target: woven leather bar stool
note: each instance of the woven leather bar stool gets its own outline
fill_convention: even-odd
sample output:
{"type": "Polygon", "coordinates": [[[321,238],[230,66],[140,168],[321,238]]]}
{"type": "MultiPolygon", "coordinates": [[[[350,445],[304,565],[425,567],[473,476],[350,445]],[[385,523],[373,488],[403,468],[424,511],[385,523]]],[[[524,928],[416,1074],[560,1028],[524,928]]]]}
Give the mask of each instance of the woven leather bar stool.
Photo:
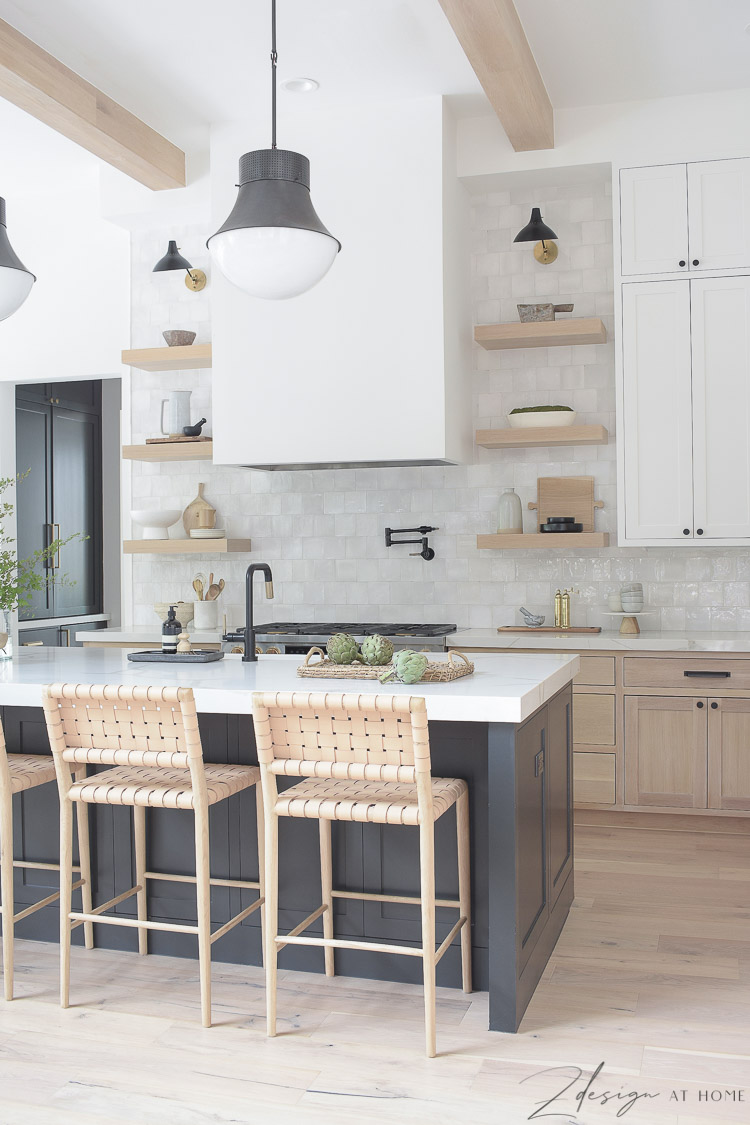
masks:
{"type": "MultiPolygon", "coordinates": [[[[13,819],[12,796],[55,781],[55,768],[53,758],[48,755],[8,754],[2,724],[0,724],[0,880],[4,989],[4,996],[7,1001],[13,1000],[14,984],[14,929],[16,923],[61,898],[61,891],[56,891],[15,914],[13,868],[25,869],[61,871],[60,863],[17,860],[13,859],[13,819]]],[[[71,859],[70,872],[77,872],[81,876],[74,884],[69,873],[70,886],[68,893],[78,888],[82,889],[83,910],[89,912],[92,907],[89,835],[87,809],[80,807],[77,818],[80,864],[73,867],[71,859]]],[[[87,922],[84,928],[85,944],[87,948],[93,948],[93,925],[87,922]]],[[[86,766],[76,768],[76,776],[85,777],[86,766]]]]}
{"type": "Polygon", "coordinates": [[[470,864],[468,787],[463,779],[432,777],[425,699],[404,696],[307,693],[256,693],[253,697],[253,712],[265,814],[267,1035],[276,1035],[277,953],[288,944],[323,946],[325,953],[325,972],[333,976],[335,948],[360,949],[421,957],[423,968],[427,1056],[436,1056],[435,968],[460,930],[463,990],[471,992],[470,864]],[[415,826],[419,828],[421,893],[419,898],[340,891],[332,888],[331,824],[332,820],[415,826]],[[286,935],[278,935],[278,818],[301,817],[319,820],[322,905],[286,935]],[[335,897],[421,905],[422,944],[419,948],[334,938],[332,908],[335,897]],[[434,822],[455,803],[457,807],[459,899],[435,899],[434,822]],[[435,948],[435,906],[459,908],[459,918],[439,948],[435,948]],[[320,916],[323,920],[323,938],[300,935],[320,916]],[[304,778],[278,794],[277,776],[304,778]]]}
{"type": "Polygon", "coordinates": [[[99,804],[133,806],[137,885],[95,908],[72,912],[69,892],[61,897],[61,1006],[69,1006],[70,931],[82,923],[96,922],[138,928],[138,953],[147,954],[149,929],[192,934],[198,937],[202,1024],[209,1028],[211,1021],[211,945],[259,907],[263,927],[263,809],[259,786],[256,790],[260,872],[258,882],[210,878],[208,807],[258,783],[258,766],[205,764],[192,689],[103,685],[54,684],[45,688],[43,702],[58,783],[61,809],[61,864],[64,871],[70,869],[72,816],[73,805],[99,804]],[[146,808],[191,810],[195,819],[196,876],[147,871],[146,808]],[[190,882],[197,886],[197,925],[187,925],[149,921],[147,914],[147,880],[190,882]],[[248,888],[260,891],[256,900],[211,934],[210,886],[248,888]],[[137,895],[137,920],[103,913],[133,895],[137,895]],[[72,768],[81,763],[114,766],[84,780],[74,780],[72,768]]]}

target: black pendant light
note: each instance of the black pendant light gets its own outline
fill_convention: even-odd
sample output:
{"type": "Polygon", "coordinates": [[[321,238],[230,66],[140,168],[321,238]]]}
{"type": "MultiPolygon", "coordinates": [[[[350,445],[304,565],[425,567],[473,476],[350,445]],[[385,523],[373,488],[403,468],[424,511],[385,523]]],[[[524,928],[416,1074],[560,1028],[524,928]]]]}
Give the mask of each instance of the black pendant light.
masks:
{"type": "Polygon", "coordinates": [[[194,269],[190,262],[180,254],[175,240],[169,240],[167,252],[155,265],[152,272],[161,272],[177,270],[185,270],[187,274],[185,281],[186,286],[194,291],[201,291],[206,286],[206,275],[202,270],[194,269]]]}
{"type": "Polygon", "coordinates": [[[554,244],[550,244],[550,240],[556,240],[558,236],[552,229],[543,222],[540,209],[533,206],[529,223],[515,236],[514,242],[534,242],[539,244],[534,250],[534,254],[537,260],[544,264],[548,264],[556,259],[558,252],[557,248],[554,244]]]}
{"type": "Polygon", "coordinates": [[[22,263],[12,248],[7,233],[5,200],[0,197],[0,321],[9,317],[21,306],[28,296],[36,278],[22,263]]]}
{"type": "Polygon", "coordinates": [[[267,299],[283,299],[301,294],[319,282],[333,263],[342,245],[325,227],[316,213],[310,197],[310,163],[304,155],[276,147],[276,0],[271,0],[272,145],[270,149],[255,150],[242,155],[239,164],[239,189],[236,202],[226,222],[207,242],[212,257],[228,280],[250,294],[267,299]]]}

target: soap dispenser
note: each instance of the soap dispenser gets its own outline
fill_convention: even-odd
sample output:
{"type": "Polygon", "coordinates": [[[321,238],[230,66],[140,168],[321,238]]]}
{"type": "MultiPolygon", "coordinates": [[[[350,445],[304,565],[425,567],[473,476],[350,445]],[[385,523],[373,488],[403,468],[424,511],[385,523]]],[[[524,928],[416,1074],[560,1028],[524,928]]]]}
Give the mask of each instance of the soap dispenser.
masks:
{"type": "Polygon", "coordinates": [[[176,654],[179,634],[182,632],[182,625],[176,618],[176,606],[169,606],[168,612],[168,616],[162,627],[162,653],[172,655],[176,654]]]}

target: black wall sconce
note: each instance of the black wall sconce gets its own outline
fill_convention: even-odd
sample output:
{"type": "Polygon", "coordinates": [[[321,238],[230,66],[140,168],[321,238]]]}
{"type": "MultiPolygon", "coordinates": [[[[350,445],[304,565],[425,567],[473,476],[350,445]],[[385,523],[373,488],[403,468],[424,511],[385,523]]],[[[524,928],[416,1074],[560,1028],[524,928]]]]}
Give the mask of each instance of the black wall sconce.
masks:
{"type": "Polygon", "coordinates": [[[397,529],[385,528],[385,541],[386,547],[402,544],[421,544],[421,550],[416,552],[410,552],[411,557],[419,555],[426,561],[431,561],[435,556],[435,550],[429,546],[428,539],[429,534],[438,530],[440,528],[424,525],[419,527],[403,529],[397,529]],[[416,532],[421,538],[402,539],[394,540],[393,535],[408,535],[416,532]]]}
{"type": "Polygon", "coordinates": [[[205,272],[199,269],[195,269],[180,253],[175,240],[169,240],[167,253],[155,264],[152,272],[163,272],[175,270],[185,270],[187,275],[185,279],[185,284],[191,291],[198,292],[205,288],[207,281],[205,272]]]}
{"type": "Polygon", "coordinates": [[[555,261],[558,255],[558,248],[552,240],[558,239],[556,233],[542,221],[540,208],[533,207],[529,223],[516,235],[514,242],[535,242],[534,253],[535,259],[542,264],[550,264],[555,261]]]}

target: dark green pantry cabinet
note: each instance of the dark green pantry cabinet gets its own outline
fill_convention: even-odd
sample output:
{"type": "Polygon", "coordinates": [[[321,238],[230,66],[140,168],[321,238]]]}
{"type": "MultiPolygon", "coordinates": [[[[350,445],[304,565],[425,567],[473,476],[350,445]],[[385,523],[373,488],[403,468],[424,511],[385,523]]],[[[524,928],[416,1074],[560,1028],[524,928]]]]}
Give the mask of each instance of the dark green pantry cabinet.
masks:
{"type": "Polygon", "coordinates": [[[45,590],[36,593],[31,605],[20,613],[21,620],[80,616],[102,611],[101,475],[101,384],[96,381],[59,385],[63,388],[74,387],[76,392],[56,392],[54,383],[16,388],[16,462],[18,474],[29,473],[17,486],[17,539],[20,558],[30,556],[56,538],[65,538],[77,532],[84,536],[67,544],[46,564],[58,580],[67,575],[71,583],[56,581],[45,590]]]}

